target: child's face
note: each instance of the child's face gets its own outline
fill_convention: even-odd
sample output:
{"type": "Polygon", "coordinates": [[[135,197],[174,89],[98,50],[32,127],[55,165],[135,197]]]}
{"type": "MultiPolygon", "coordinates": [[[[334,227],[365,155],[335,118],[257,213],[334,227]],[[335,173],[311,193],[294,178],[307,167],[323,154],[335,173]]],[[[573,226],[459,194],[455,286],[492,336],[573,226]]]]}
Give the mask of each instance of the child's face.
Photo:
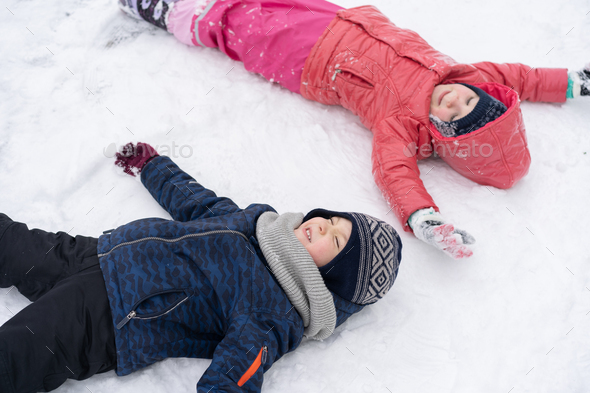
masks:
{"type": "Polygon", "coordinates": [[[431,100],[430,109],[430,113],[443,121],[448,122],[458,120],[467,115],[472,111],[479,101],[479,96],[472,90],[465,86],[458,84],[449,84],[445,85],[438,85],[434,88],[431,100]]]}
{"type": "Polygon", "coordinates": [[[297,228],[294,231],[297,238],[303,245],[309,253],[314,261],[317,267],[321,267],[327,264],[338,255],[338,254],[346,245],[351,235],[352,229],[352,222],[346,218],[334,217],[327,219],[319,217],[315,217],[303,223],[297,228]]]}

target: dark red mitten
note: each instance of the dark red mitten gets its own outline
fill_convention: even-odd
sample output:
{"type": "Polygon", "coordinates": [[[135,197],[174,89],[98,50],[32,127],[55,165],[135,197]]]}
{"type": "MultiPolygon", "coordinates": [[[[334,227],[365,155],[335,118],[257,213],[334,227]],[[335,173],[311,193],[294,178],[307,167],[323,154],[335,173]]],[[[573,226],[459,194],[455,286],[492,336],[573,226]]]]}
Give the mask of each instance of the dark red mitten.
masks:
{"type": "Polygon", "coordinates": [[[115,165],[116,165],[124,169],[124,172],[130,175],[135,176],[140,173],[143,168],[150,160],[159,155],[155,149],[148,144],[140,142],[136,145],[129,143],[124,146],[121,151],[116,153],[116,158],[115,165]]]}

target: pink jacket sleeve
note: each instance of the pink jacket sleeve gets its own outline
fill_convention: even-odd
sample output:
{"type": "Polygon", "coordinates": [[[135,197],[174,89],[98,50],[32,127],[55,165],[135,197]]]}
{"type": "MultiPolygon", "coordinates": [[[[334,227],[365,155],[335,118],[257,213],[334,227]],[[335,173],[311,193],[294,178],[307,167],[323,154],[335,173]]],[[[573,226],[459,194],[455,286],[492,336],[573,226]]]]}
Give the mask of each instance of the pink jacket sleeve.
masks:
{"type": "Polygon", "coordinates": [[[407,222],[410,215],[417,210],[424,208],[432,207],[438,212],[438,208],[430,195],[426,190],[420,176],[415,149],[416,143],[411,137],[407,130],[415,128],[419,126],[416,121],[408,118],[400,119],[396,117],[391,117],[383,120],[373,131],[373,148],[372,155],[373,173],[376,183],[400,221],[405,231],[412,232],[407,222]]]}
{"type": "Polygon", "coordinates": [[[518,63],[514,63],[498,64],[490,62],[482,62],[472,64],[481,74],[484,78],[484,80],[473,81],[473,83],[488,82],[494,82],[502,84],[512,88],[518,93],[521,99],[536,102],[540,101],[545,102],[565,102],[568,83],[567,69],[559,68],[535,68],[518,63]]]}

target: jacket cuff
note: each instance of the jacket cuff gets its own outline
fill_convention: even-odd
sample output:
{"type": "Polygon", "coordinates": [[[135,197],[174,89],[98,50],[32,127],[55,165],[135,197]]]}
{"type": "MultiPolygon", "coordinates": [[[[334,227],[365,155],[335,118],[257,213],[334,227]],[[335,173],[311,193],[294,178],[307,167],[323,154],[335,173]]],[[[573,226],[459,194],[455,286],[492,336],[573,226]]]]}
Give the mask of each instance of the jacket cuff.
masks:
{"type": "Polygon", "coordinates": [[[542,91],[540,91],[536,101],[561,103],[565,102],[568,88],[568,73],[566,68],[545,68],[539,69],[543,74],[543,79],[544,85],[542,91]]]}

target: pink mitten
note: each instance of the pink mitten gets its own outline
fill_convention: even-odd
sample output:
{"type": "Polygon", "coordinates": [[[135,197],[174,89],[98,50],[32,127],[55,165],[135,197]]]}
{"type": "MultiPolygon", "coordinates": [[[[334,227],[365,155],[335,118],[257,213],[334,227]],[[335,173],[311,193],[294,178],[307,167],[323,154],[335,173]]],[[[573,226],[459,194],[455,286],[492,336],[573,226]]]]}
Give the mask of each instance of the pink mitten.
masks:
{"type": "Polygon", "coordinates": [[[409,225],[413,230],[416,237],[425,242],[443,251],[447,254],[456,259],[466,258],[471,256],[474,252],[466,245],[475,243],[474,238],[464,230],[457,229],[451,224],[446,223],[441,214],[437,212],[432,208],[418,210],[413,213],[408,221],[409,225]]]}

